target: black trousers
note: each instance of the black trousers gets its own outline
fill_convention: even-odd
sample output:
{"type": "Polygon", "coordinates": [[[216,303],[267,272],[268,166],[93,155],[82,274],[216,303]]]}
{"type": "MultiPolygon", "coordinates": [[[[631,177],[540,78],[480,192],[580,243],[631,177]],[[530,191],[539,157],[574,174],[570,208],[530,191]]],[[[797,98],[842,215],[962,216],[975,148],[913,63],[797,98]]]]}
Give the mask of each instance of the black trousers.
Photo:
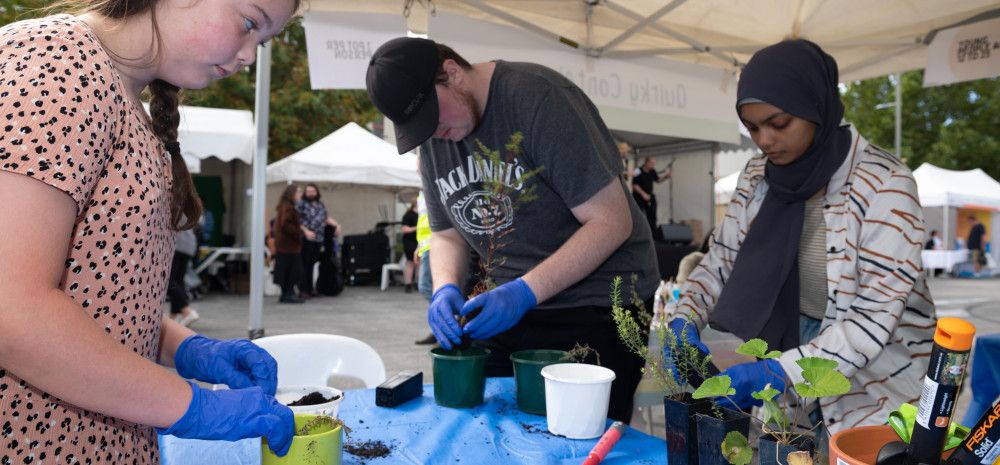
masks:
{"type": "Polygon", "coordinates": [[[274,282],[281,287],[282,297],[293,297],[295,294],[295,286],[300,283],[303,271],[301,253],[276,253],[275,258],[274,282]]]}
{"type": "MultiPolygon", "coordinates": [[[[474,345],[485,347],[491,350],[486,369],[486,377],[513,377],[513,367],[510,358],[511,353],[521,350],[540,349],[570,350],[577,344],[590,346],[600,356],[600,365],[610,369],[617,374],[612,384],[608,416],[613,419],[628,423],[632,416],[634,392],[641,379],[644,362],[640,357],[628,351],[619,338],[611,314],[611,308],[586,306],[563,309],[533,310],[528,312],[520,322],[508,331],[483,341],[475,341],[474,345]]],[[[590,355],[585,363],[596,363],[596,357],[590,355]]],[[[652,298],[645,303],[647,309],[652,309],[652,298]]]]}
{"type": "Polygon", "coordinates": [[[299,288],[302,293],[314,293],[314,285],[315,281],[313,271],[316,263],[319,261],[322,243],[305,240],[303,244],[301,255],[302,259],[303,270],[301,282],[299,288]]]}
{"type": "Polygon", "coordinates": [[[651,197],[648,203],[640,196],[637,194],[633,193],[633,196],[639,207],[644,214],[646,218],[651,230],[654,234],[654,238],[657,237],[657,201],[655,195],[651,197]]]}
{"type": "Polygon", "coordinates": [[[194,257],[176,251],[172,260],[167,290],[171,305],[170,313],[173,315],[179,314],[189,304],[184,279],[189,261],[194,257]]]}

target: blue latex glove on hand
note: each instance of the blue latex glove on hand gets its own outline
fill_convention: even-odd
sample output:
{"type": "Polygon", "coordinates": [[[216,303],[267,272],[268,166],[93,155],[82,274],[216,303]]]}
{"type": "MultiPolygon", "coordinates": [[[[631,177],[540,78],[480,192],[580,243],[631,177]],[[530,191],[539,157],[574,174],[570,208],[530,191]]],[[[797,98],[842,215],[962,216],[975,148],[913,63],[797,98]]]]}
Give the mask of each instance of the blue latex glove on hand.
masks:
{"type": "Polygon", "coordinates": [[[453,284],[447,284],[434,292],[428,310],[428,323],[439,344],[445,349],[450,350],[453,346],[461,343],[462,330],[455,316],[466,302],[458,287],[453,284]]]}
{"type": "Polygon", "coordinates": [[[178,374],[183,377],[218,384],[227,384],[232,390],[257,386],[262,388],[265,394],[274,396],[277,384],[277,363],[265,350],[245,339],[238,339],[222,341],[212,339],[199,335],[193,335],[184,340],[177,349],[174,362],[178,374]]]}
{"type": "MultiPolygon", "coordinates": [[[[732,366],[720,374],[727,375],[731,378],[731,387],[736,390],[736,394],[730,397],[736,403],[736,407],[744,410],[754,406],[762,406],[762,401],[753,398],[752,393],[762,390],[767,384],[782,393],[786,390],[785,373],[779,362],[773,359],[766,359],[759,361],[740,364],[732,366]]],[[[719,404],[730,408],[734,407],[727,397],[718,399],[719,404]]]]}
{"type": "Polygon", "coordinates": [[[189,381],[192,389],[192,399],[184,415],[166,430],[157,427],[157,433],[172,435],[180,438],[233,441],[246,438],[266,437],[268,445],[276,455],[283,456],[288,453],[295,432],[294,415],[291,409],[277,402],[273,396],[265,394],[260,387],[213,391],[201,388],[189,381]]]}
{"type": "Polygon", "coordinates": [[[465,325],[464,331],[476,340],[483,340],[503,332],[517,324],[528,310],[534,308],[537,303],[536,298],[533,292],[523,279],[519,278],[479,295],[465,303],[460,312],[464,316],[482,307],[481,313],[465,325]]]}
{"type": "MultiPolygon", "coordinates": [[[[683,317],[680,317],[672,319],[668,325],[674,338],[675,347],[679,348],[683,348],[685,343],[689,346],[695,347],[707,356],[710,352],[709,349],[700,339],[697,327],[694,323],[683,317]]],[[[683,383],[687,381],[682,379],[680,373],[674,363],[673,357],[672,348],[668,343],[663,348],[664,361],[670,368],[675,380],[679,383],[683,383]]]]}

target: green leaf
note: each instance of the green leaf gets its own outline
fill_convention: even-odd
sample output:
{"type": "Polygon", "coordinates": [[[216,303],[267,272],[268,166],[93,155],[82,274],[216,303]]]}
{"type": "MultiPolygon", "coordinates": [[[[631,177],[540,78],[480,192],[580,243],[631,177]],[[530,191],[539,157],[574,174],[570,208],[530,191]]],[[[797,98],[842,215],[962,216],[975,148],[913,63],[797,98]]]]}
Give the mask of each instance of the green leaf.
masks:
{"type": "Polygon", "coordinates": [[[836,369],[838,366],[837,362],[832,360],[818,357],[804,357],[795,362],[804,370],[812,368],[823,368],[836,369]]]}
{"type": "Polygon", "coordinates": [[[741,433],[737,431],[730,431],[726,436],[721,445],[722,453],[726,460],[733,465],[745,465],[749,464],[753,456],[753,452],[749,445],[747,438],[741,433]]]}
{"type": "Polygon", "coordinates": [[[733,395],[737,392],[731,386],[731,378],[726,375],[719,375],[706,379],[692,394],[693,399],[699,399],[712,397],[729,396],[733,395]]]}
{"type": "Polygon", "coordinates": [[[781,392],[767,384],[764,389],[752,393],[751,396],[756,399],[764,401],[769,400],[773,400],[775,396],[781,393],[781,392]]]}
{"type": "Polygon", "coordinates": [[[773,400],[764,400],[763,404],[764,412],[764,423],[767,424],[775,425],[779,431],[788,431],[790,428],[790,422],[782,408],[773,400]]]}
{"type": "Polygon", "coordinates": [[[807,383],[797,383],[795,386],[796,391],[801,397],[814,398],[842,395],[850,391],[850,382],[844,375],[837,371],[826,368],[810,368],[803,371],[803,377],[807,383]]]}
{"type": "Polygon", "coordinates": [[[767,351],[767,344],[763,339],[755,338],[744,343],[736,349],[736,353],[743,355],[751,356],[762,359],[767,351]]]}

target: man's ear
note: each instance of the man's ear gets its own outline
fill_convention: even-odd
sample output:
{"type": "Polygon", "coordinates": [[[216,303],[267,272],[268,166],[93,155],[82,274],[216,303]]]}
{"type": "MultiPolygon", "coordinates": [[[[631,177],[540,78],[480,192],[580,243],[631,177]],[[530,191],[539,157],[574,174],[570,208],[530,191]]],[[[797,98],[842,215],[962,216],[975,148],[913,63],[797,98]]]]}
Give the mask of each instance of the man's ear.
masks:
{"type": "Polygon", "coordinates": [[[459,64],[452,59],[446,59],[442,64],[442,68],[447,76],[448,78],[447,84],[452,85],[461,84],[464,80],[464,71],[459,64]]]}

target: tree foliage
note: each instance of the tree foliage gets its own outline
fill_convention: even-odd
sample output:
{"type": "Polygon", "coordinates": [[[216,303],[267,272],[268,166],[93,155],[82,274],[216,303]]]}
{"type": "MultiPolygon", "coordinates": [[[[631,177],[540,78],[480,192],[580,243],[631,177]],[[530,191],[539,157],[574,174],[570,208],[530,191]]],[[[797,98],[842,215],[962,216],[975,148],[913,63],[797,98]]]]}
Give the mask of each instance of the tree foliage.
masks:
{"type": "MultiPolygon", "coordinates": [[[[922,88],[923,70],[902,73],[902,128],[901,149],[903,157],[912,169],[926,161],[944,168],[961,170],[981,168],[995,178],[1000,178],[1000,78],[985,79],[929,88],[922,88]]],[[[858,130],[872,142],[892,152],[894,145],[894,108],[875,109],[876,105],[893,102],[895,98],[895,78],[877,78],[848,84],[843,87],[842,99],[845,105],[845,118],[857,126],[858,130]]]]}

